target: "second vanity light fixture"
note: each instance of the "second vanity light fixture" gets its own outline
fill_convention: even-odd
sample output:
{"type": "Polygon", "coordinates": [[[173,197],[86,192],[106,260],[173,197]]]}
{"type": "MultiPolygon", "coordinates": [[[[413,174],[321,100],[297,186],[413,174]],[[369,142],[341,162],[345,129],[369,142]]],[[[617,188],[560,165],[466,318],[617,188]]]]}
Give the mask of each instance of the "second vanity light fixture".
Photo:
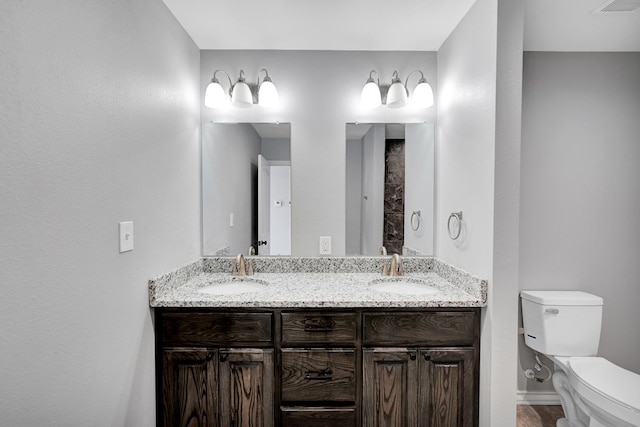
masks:
{"type": "MultiPolygon", "coordinates": [[[[403,85],[397,71],[393,73],[391,84],[387,93],[386,102],[386,106],[390,108],[399,108],[408,105],[418,108],[427,108],[434,105],[434,101],[433,90],[425,78],[422,71],[416,70],[409,74],[403,85]],[[407,85],[410,77],[416,73],[420,73],[421,77],[418,82],[409,100],[409,91],[407,85]]],[[[380,90],[379,78],[374,81],[373,74],[379,75],[375,70],[371,70],[369,77],[366,82],[361,94],[361,104],[367,108],[374,108],[382,105],[382,98],[380,90]]]]}
{"type": "MultiPolygon", "coordinates": [[[[206,89],[204,103],[206,107],[213,108],[222,108],[230,105],[241,108],[247,108],[253,105],[253,95],[250,86],[245,80],[244,71],[240,69],[240,74],[238,79],[234,85],[228,74],[223,70],[218,69],[214,71],[213,77],[206,89]],[[228,96],[216,76],[219,72],[227,76],[229,83],[228,96]]],[[[258,105],[265,107],[272,107],[277,105],[279,98],[277,90],[265,68],[260,70],[258,77],[257,90],[258,105]],[[264,72],[265,76],[260,83],[260,73],[264,72]]]]}

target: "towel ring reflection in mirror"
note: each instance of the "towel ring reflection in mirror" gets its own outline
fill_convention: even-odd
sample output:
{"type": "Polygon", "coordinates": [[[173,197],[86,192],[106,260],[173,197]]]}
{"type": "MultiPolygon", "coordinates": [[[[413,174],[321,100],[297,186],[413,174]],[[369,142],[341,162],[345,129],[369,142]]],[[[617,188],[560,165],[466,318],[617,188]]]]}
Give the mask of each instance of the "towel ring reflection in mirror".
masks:
{"type": "Polygon", "coordinates": [[[411,223],[411,227],[413,231],[417,231],[420,227],[421,223],[421,210],[417,210],[412,212],[410,223],[411,223]]]}
{"type": "Polygon", "coordinates": [[[447,225],[449,237],[453,240],[457,240],[460,236],[462,228],[462,221],[463,215],[462,211],[458,212],[454,212],[449,216],[447,225]],[[455,231],[452,231],[452,219],[456,220],[453,222],[455,231]],[[457,231],[455,228],[457,225],[457,231]]]}

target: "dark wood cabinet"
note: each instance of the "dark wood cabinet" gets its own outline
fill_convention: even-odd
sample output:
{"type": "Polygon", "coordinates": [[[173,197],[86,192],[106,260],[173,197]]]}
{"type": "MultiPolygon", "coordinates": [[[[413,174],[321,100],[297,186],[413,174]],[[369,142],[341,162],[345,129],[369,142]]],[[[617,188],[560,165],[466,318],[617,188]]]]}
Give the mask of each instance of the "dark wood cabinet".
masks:
{"type": "Polygon", "coordinates": [[[217,390],[218,376],[216,350],[197,349],[162,350],[162,405],[162,413],[158,421],[162,421],[161,425],[170,426],[191,426],[214,427],[218,426],[218,394],[217,390]]]}
{"type": "Polygon", "coordinates": [[[158,426],[283,427],[359,426],[372,427],[472,427],[478,426],[479,308],[423,309],[282,310],[241,309],[164,308],[155,310],[157,360],[158,426]]]}
{"type": "Polygon", "coordinates": [[[219,388],[220,412],[219,417],[221,426],[238,427],[273,427],[274,381],[273,349],[231,349],[220,351],[219,388]]]}
{"type": "Polygon", "coordinates": [[[418,385],[420,381],[418,377],[418,350],[406,348],[372,348],[363,350],[363,427],[418,427],[418,385]]]}

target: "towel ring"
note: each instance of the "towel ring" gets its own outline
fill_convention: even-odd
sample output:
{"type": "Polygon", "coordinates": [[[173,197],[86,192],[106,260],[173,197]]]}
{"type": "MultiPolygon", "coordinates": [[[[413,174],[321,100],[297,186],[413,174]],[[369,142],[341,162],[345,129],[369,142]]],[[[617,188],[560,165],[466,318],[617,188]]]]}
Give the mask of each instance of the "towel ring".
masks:
{"type": "Polygon", "coordinates": [[[462,211],[458,212],[453,213],[449,216],[447,225],[449,237],[453,240],[457,240],[460,236],[462,228],[462,221],[463,215],[462,211]],[[452,231],[451,222],[452,224],[452,219],[456,219],[457,225],[457,230],[454,234],[452,231]]]}
{"type": "Polygon", "coordinates": [[[417,231],[420,227],[421,221],[421,210],[417,210],[412,212],[410,223],[411,223],[411,227],[413,231],[417,231]],[[415,217],[415,221],[414,220],[415,217]],[[415,226],[414,225],[415,222],[415,226]]]}

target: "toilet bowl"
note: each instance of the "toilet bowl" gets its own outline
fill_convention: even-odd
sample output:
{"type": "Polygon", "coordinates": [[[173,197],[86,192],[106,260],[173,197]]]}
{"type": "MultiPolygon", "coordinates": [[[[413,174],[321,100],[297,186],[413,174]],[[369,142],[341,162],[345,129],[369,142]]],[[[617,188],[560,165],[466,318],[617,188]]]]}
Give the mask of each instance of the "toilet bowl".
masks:
{"type": "Polygon", "coordinates": [[[553,385],[560,398],[566,418],[557,421],[557,427],[640,427],[640,375],[624,369],[601,357],[596,356],[599,342],[602,313],[602,299],[594,295],[576,291],[521,291],[525,341],[528,346],[550,358],[554,363],[553,385]]]}

